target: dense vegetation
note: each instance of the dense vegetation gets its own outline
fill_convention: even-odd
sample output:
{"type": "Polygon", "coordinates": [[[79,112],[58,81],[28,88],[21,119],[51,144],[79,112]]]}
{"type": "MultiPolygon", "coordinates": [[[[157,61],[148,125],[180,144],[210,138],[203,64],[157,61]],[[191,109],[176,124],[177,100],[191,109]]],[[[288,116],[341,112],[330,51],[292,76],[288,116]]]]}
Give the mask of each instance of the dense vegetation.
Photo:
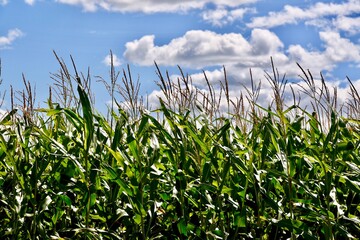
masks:
{"type": "Polygon", "coordinates": [[[310,87],[303,92],[312,97],[312,112],[307,112],[297,104],[285,106],[283,93],[287,83],[273,66],[273,74],[264,75],[273,87],[274,101],[264,108],[256,103],[259,87],[255,84],[236,100],[230,99],[226,74],[221,86],[222,99],[227,105],[229,112],[222,112],[219,97],[205,75],[204,79],[208,84],[208,91],[199,91],[191,86],[191,79],[183,73],[177,83],[162,75],[158,66],[159,84],[163,94],[160,108],[152,112],[144,110],[143,101],[139,96],[139,82],[133,82],[129,68],[124,70],[118,83],[119,74],[111,67],[110,82],[103,81],[112,99],[108,117],[98,113],[94,110],[89,78],[78,74],[74,63],[75,75],[71,76],[63,60],[58,58],[62,70],[52,76],[55,80],[46,108],[35,109],[31,84],[25,81],[25,91],[11,92],[12,108],[0,121],[0,239],[360,239],[360,233],[360,150],[359,95],[351,82],[350,100],[340,109],[324,81],[318,88],[311,74],[303,69],[303,80],[310,87]],[[120,104],[115,96],[119,92],[124,101],[120,104]]]}

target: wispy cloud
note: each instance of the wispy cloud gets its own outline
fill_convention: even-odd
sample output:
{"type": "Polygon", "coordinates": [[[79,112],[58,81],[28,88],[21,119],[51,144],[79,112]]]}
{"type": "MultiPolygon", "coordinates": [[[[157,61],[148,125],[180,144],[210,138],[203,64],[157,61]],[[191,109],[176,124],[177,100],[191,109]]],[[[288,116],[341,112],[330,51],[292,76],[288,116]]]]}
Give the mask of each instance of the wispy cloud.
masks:
{"type": "Polygon", "coordinates": [[[24,0],[26,4],[30,5],[34,5],[35,4],[35,0],[24,0]]]}
{"type": "Polygon", "coordinates": [[[349,16],[353,14],[360,13],[360,7],[359,0],[348,0],[350,1],[339,3],[325,3],[319,2],[311,6],[306,9],[303,9],[297,6],[285,5],[283,10],[279,12],[271,12],[266,16],[257,17],[253,18],[251,22],[246,25],[251,28],[257,27],[266,28],[270,28],[287,24],[295,24],[300,21],[304,21],[326,17],[331,16],[349,16]]]}
{"type": "Polygon", "coordinates": [[[242,19],[246,13],[254,13],[257,11],[253,8],[237,8],[229,10],[224,7],[219,7],[219,8],[211,10],[203,11],[202,16],[203,20],[212,24],[212,25],[220,27],[234,22],[242,19]]]}
{"type": "Polygon", "coordinates": [[[16,28],[17,29],[13,29],[9,30],[7,36],[0,36],[0,49],[9,48],[14,41],[18,38],[23,36],[24,34],[21,30],[16,28]]]}
{"type": "Polygon", "coordinates": [[[56,0],[57,2],[67,4],[74,5],[78,5],[82,7],[85,11],[96,11],[99,9],[104,9],[108,11],[125,12],[143,12],[147,13],[166,12],[185,12],[189,10],[198,9],[202,9],[208,4],[213,4],[219,6],[237,7],[243,4],[255,2],[259,0],[181,0],[183,1],[164,0],[160,1],[156,0],[140,0],[136,1],[122,0],[56,0]]]}
{"type": "Polygon", "coordinates": [[[7,0],[0,0],[0,5],[4,6],[8,4],[9,1],[7,0]]]}
{"type": "MultiPolygon", "coordinates": [[[[360,17],[354,17],[352,18],[350,17],[341,16],[333,20],[333,24],[336,28],[340,30],[345,31],[351,34],[355,34],[360,33],[360,17]]],[[[360,3],[359,4],[360,6],[360,3]]]]}

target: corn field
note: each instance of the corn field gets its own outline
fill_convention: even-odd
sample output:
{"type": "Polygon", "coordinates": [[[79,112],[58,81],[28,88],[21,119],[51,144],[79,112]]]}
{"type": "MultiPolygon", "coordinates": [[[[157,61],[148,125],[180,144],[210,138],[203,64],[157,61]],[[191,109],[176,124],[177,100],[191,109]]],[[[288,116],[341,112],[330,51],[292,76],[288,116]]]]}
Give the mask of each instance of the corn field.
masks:
{"type": "Polygon", "coordinates": [[[309,87],[303,91],[312,98],[313,111],[308,111],[297,104],[285,106],[283,92],[288,83],[280,76],[272,63],[273,73],[265,75],[273,88],[273,104],[261,107],[256,100],[259,89],[255,83],[236,100],[229,98],[226,74],[221,84],[222,96],[230,111],[225,113],[220,108],[219,96],[214,94],[214,88],[204,76],[209,88],[207,93],[191,89],[191,79],[180,71],[182,76],[175,82],[156,65],[162,97],[160,107],[152,111],[147,111],[139,94],[140,83],[132,79],[130,68],[118,72],[111,66],[109,83],[101,78],[112,100],[107,117],[95,111],[90,77],[78,72],[73,60],[74,75],[70,73],[64,61],[56,55],[60,65],[60,71],[52,76],[54,84],[50,89],[46,108],[36,108],[34,88],[24,79],[25,91],[11,91],[11,109],[0,119],[0,239],[270,239],[360,239],[360,130],[359,109],[360,97],[349,79],[351,99],[343,106],[344,111],[339,111],[333,100],[337,97],[329,91],[324,80],[321,88],[313,88],[313,76],[301,67],[303,80],[309,87]],[[116,93],[120,94],[124,104],[116,98],[116,93]]]}

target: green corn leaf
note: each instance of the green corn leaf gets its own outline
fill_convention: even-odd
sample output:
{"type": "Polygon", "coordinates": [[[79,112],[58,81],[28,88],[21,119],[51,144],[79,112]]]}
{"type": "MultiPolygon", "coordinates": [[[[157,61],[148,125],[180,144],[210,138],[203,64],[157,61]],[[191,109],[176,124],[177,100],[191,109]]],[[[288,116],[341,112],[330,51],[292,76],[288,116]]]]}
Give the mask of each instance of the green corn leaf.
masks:
{"type": "Polygon", "coordinates": [[[93,118],[92,107],[88,96],[79,82],[77,90],[79,94],[81,104],[83,113],[84,125],[85,129],[84,130],[85,139],[84,144],[84,149],[88,152],[93,137],[94,129],[93,118]]]}
{"type": "Polygon", "coordinates": [[[188,232],[187,231],[187,227],[186,223],[184,219],[181,219],[177,224],[178,229],[181,235],[187,236],[188,232]]]}
{"type": "Polygon", "coordinates": [[[4,115],[0,121],[0,126],[6,125],[10,125],[14,123],[11,122],[11,118],[17,113],[17,109],[14,109],[4,115]]]}
{"type": "Polygon", "coordinates": [[[247,227],[246,226],[246,209],[244,206],[241,210],[241,212],[235,212],[234,215],[234,222],[235,226],[243,228],[247,227]]]}
{"type": "Polygon", "coordinates": [[[63,111],[67,117],[67,119],[71,122],[78,132],[82,132],[83,124],[84,124],[82,118],[77,114],[71,110],[69,109],[63,109],[63,111]]]}
{"type": "Polygon", "coordinates": [[[123,156],[120,152],[116,152],[110,148],[106,146],[107,149],[110,153],[115,159],[117,162],[119,166],[124,167],[124,160],[123,156]]]}
{"type": "Polygon", "coordinates": [[[119,177],[115,171],[110,167],[108,166],[104,166],[104,168],[110,179],[111,180],[117,183],[125,193],[128,196],[132,197],[133,195],[133,193],[130,187],[121,179],[119,177]]]}

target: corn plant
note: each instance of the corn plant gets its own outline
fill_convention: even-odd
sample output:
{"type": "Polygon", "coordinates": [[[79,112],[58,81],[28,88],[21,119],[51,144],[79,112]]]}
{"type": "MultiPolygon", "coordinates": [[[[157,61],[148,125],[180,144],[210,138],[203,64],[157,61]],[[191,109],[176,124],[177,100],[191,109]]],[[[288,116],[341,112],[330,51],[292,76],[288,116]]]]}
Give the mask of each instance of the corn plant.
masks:
{"type": "Polygon", "coordinates": [[[271,60],[271,72],[265,72],[265,77],[273,89],[274,102],[262,107],[257,101],[262,85],[254,82],[234,99],[229,96],[229,87],[224,68],[224,81],[220,83],[220,97],[215,94],[215,88],[203,74],[209,91],[204,92],[192,85],[191,78],[179,68],[180,78],[174,82],[167,73],[165,79],[156,65],[159,78],[159,85],[165,97],[159,99],[160,107],[152,112],[145,111],[139,95],[140,81],[134,81],[129,67],[122,72],[122,82],[116,82],[119,75],[111,66],[109,84],[101,79],[109,93],[112,104],[106,117],[96,111],[91,90],[91,78],[79,73],[71,57],[75,74],[70,74],[65,62],[56,55],[61,68],[58,74],[54,75],[55,85],[49,93],[48,107],[35,109],[33,87],[24,79],[25,91],[11,91],[12,108],[0,120],[0,235],[2,239],[262,239],[360,239],[360,233],[360,156],[360,127],[358,119],[358,93],[350,80],[350,100],[340,109],[336,104],[336,92],[331,93],[323,79],[321,88],[315,88],[311,73],[301,69],[306,85],[301,90],[312,97],[312,111],[308,112],[296,100],[290,107],[284,104],[285,89],[289,86],[285,76],[281,77],[271,60]],[[222,97],[228,108],[223,113],[219,106],[222,97]]]}

